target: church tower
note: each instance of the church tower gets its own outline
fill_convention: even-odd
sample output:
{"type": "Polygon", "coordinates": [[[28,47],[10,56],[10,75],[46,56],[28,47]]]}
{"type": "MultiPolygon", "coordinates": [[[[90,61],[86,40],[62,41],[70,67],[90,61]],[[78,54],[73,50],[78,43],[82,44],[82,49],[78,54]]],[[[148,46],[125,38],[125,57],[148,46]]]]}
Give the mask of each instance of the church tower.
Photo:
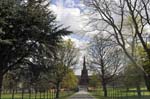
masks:
{"type": "Polygon", "coordinates": [[[84,56],[83,63],[83,68],[81,74],[81,76],[80,80],[79,85],[84,86],[88,86],[89,79],[88,76],[88,72],[86,68],[86,63],[85,58],[84,56]]]}

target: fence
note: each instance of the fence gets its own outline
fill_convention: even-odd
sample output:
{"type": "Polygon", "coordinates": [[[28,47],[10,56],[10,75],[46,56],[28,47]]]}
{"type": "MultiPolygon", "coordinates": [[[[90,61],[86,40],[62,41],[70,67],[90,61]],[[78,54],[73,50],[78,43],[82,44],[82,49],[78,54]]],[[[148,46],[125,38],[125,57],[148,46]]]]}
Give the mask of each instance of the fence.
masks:
{"type": "MultiPolygon", "coordinates": [[[[3,89],[1,95],[1,99],[55,99],[56,95],[56,91],[55,89],[43,90],[40,91],[40,90],[35,91],[34,89],[29,89],[31,90],[25,89],[16,89],[18,90],[14,89],[16,90],[10,89],[9,90],[3,89]]],[[[64,91],[60,91],[60,95],[61,99],[63,97],[65,97],[72,94],[74,92],[72,91],[62,90],[64,91]]]]}
{"type": "Polygon", "coordinates": [[[150,91],[147,90],[147,85],[146,87],[147,82],[145,82],[146,80],[145,81],[145,77],[146,76],[135,74],[139,72],[137,72],[132,71],[134,72],[132,73],[128,73],[128,75],[117,75],[112,79],[106,83],[107,89],[107,97],[104,97],[104,92],[102,86],[103,85],[98,86],[100,87],[93,90],[91,90],[91,93],[99,99],[150,99],[150,91]],[[134,73],[134,75],[130,75],[132,74],[134,73]]]}
{"type": "Polygon", "coordinates": [[[115,87],[110,86],[108,87],[107,88],[107,97],[104,97],[104,93],[102,88],[97,88],[97,89],[92,91],[92,94],[98,98],[101,99],[150,99],[150,91],[147,90],[145,86],[143,86],[139,89],[141,90],[136,90],[138,89],[133,87],[131,88],[127,88],[123,86],[115,87]]]}

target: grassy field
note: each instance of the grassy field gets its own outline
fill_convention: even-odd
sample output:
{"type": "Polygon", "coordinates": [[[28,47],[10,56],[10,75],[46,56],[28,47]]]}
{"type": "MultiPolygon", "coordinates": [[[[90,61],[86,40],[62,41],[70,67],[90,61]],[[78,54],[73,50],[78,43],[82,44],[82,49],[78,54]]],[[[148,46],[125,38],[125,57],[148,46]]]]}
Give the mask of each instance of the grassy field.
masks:
{"type": "MultiPolygon", "coordinates": [[[[55,98],[55,94],[53,93],[40,93],[42,94],[38,93],[35,95],[35,92],[34,94],[33,92],[30,96],[28,93],[24,93],[23,98],[24,99],[35,99],[35,96],[37,97],[36,98],[37,99],[54,99],[55,98]]],[[[60,95],[60,99],[65,99],[74,93],[72,92],[61,92],[60,95]]],[[[12,94],[2,94],[2,99],[12,99],[12,94]]],[[[20,93],[16,93],[18,94],[14,94],[14,99],[22,99],[22,94],[20,93]]]]}
{"type": "Polygon", "coordinates": [[[107,97],[103,97],[103,93],[102,89],[98,89],[94,91],[93,91],[90,93],[98,99],[150,99],[150,92],[148,91],[144,88],[141,89],[141,95],[143,96],[140,97],[138,96],[135,88],[129,89],[129,91],[125,91],[127,90],[123,88],[118,88],[112,89],[114,88],[108,88],[108,97],[106,98],[107,97]]]}

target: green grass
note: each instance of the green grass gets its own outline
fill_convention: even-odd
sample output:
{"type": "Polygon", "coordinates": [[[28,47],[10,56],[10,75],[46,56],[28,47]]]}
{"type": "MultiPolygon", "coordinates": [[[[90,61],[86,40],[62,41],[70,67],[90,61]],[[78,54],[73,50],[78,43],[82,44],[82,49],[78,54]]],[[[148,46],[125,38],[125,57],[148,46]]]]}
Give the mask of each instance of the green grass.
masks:
{"type": "Polygon", "coordinates": [[[138,96],[135,88],[132,88],[127,92],[125,88],[118,88],[112,89],[114,88],[108,88],[108,97],[106,98],[107,97],[103,97],[103,92],[101,89],[97,89],[97,90],[90,93],[98,99],[150,99],[150,93],[148,90],[147,92],[145,88],[142,88],[141,91],[141,95],[143,96],[140,97],[138,96]]]}
{"type": "MultiPolygon", "coordinates": [[[[41,93],[41,96],[40,96],[40,93],[37,93],[37,95],[36,95],[36,99],[47,99],[48,96],[48,99],[54,99],[55,98],[55,94],[53,93],[53,94],[52,93],[49,93],[47,94],[46,92],[44,97],[44,93],[41,93]],[[41,98],[40,98],[41,97],[41,98]]],[[[60,93],[60,99],[65,99],[74,93],[73,92],[69,92],[69,93],[64,91],[64,92],[62,92],[60,93]]],[[[2,99],[12,99],[12,94],[2,94],[2,99]]],[[[22,94],[21,93],[17,93],[17,94],[16,93],[14,94],[14,99],[22,99],[22,94]]],[[[23,99],[29,99],[29,94],[28,93],[24,93],[23,99]]],[[[31,98],[30,99],[35,99],[35,93],[33,93],[31,94],[31,98]]]]}
{"type": "MultiPolygon", "coordinates": [[[[11,99],[12,98],[12,94],[2,94],[2,99],[11,99]]],[[[16,93],[18,94],[14,94],[14,99],[22,99],[22,97],[21,93],[16,93]]],[[[29,94],[24,94],[23,99],[29,99],[29,94]]],[[[31,95],[31,99],[34,99],[35,98],[35,94],[33,92],[31,95]]],[[[55,96],[49,93],[48,95],[49,99],[50,97],[54,97],[55,96]]],[[[44,99],[44,93],[41,93],[41,99],[44,99]]],[[[36,99],[40,99],[40,94],[38,93],[36,97],[38,98],[36,99]]],[[[47,95],[45,92],[45,97],[46,99],[47,95]]]]}

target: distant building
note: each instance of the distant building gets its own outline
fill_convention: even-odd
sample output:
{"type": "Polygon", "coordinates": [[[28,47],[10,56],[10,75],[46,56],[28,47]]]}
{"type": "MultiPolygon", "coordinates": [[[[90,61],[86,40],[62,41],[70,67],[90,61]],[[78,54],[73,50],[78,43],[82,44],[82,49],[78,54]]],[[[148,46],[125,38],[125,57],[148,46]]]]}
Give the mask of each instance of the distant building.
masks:
{"type": "Polygon", "coordinates": [[[88,72],[87,68],[86,67],[86,63],[85,58],[84,56],[83,64],[83,68],[81,74],[81,76],[79,80],[79,90],[87,90],[89,81],[88,72]]]}

